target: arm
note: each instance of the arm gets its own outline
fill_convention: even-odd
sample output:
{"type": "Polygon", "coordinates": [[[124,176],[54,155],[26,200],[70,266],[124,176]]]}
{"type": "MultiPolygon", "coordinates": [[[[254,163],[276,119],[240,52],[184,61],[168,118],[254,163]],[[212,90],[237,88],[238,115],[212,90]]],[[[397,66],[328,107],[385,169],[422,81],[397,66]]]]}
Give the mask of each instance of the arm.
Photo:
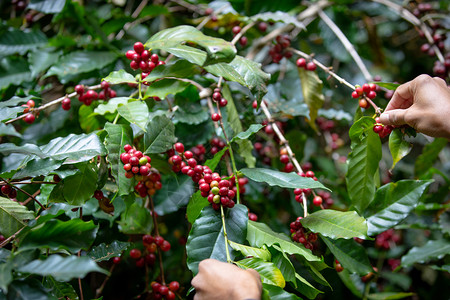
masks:
{"type": "Polygon", "coordinates": [[[450,139],[450,90],[447,86],[446,82],[440,78],[433,78],[427,75],[420,75],[411,81],[399,86],[387,106],[385,111],[380,117],[381,123],[388,125],[408,125],[420,132],[435,137],[444,137],[450,139]]]}
{"type": "Polygon", "coordinates": [[[196,289],[195,300],[199,300],[206,299],[210,300],[233,299],[239,300],[250,299],[258,300],[261,298],[262,286],[259,274],[255,270],[251,269],[244,270],[231,264],[222,262],[212,259],[207,259],[200,262],[198,274],[193,278],[191,284],[196,289]]]}

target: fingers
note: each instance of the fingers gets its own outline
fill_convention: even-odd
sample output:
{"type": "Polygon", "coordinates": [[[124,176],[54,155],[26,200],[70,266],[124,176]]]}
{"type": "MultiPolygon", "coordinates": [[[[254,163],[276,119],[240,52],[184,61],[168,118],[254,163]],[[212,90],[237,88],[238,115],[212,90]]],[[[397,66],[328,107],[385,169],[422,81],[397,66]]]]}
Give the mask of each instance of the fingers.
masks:
{"type": "Polygon", "coordinates": [[[381,114],[380,117],[380,122],[385,125],[398,125],[396,126],[407,124],[406,119],[406,115],[408,110],[402,109],[395,109],[393,110],[387,111],[381,114]]]}

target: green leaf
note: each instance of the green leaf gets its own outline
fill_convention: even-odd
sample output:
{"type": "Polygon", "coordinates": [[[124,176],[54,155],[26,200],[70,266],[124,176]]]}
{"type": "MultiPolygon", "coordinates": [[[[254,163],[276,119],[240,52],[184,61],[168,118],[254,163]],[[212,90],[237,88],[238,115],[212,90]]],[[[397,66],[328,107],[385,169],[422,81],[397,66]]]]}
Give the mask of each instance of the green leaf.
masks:
{"type": "Polygon", "coordinates": [[[20,205],[19,203],[3,197],[0,197],[0,232],[4,237],[9,237],[19,230],[25,226],[28,220],[34,219],[34,212],[29,210],[24,206],[20,205]]]}
{"type": "Polygon", "coordinates": [[[59,137],[52,140],[46,145],[40,147],[42,151],[46,156],[56,160],[62,160],[66,159],[64,163],[67,164],[72,164],[87,161],[93,158],[93,157],[105,155],[105,150],[99,138],[95,133],[87,134],[71,134],[65,137],[59,137]]]}
{"type": "Polygon", "coordinates": [[[92,106],[82,105],[79,108],[78,115],[78,119],[80,126],[83,130],[84,132],[89,133],[94,132],[92,131],[100,130],[103,128],[104,122],[100,122],[98,118],[95,116],[94,109],[92,106]]]}
{"type": "Polygon", "coordinates": [[[298,68],[299,76],[301,81],[301,85],[303,94],[303,98],[305,102],[308,106],[310,112],[308,121],[311,127],[315,130],[317,129],[315,122],[318,114],[318,110],[323,106],[324,101],[324,97],[322,93],[323,83],[319,78],[316,72],[307,71],[303,68],[298,68]]]}
{"type": "MultiPolygon", "coordinates": [[[[196,219],[191,228],[186,246],[187,256],[187,263],[188,267],[194,274],[198,274],[198,265],[203,259],[211,258],[223,261],[227,260],[222,221],[220,212],[215,211],[212,207],[208,206],[203,209],[199,218],[196,219]]],[[[237,243],[243,244],[245,238],[247,229],[248,211],[246,207],[237,203],[234,208],[225,210],[225,223],[228,239],[237,243]]],[[[234,254],[230,250],[230,258],[234,260],[234,254]]]]}
{"type": "Polygon", "coordinates": [[[393,163],[390,169],[392,170],[398,162],[399,161],[411,151],[412,147],[412,145],[408,142],[403,139],[404,135],[400,129],[394,129],[390,135],[389,138],[389,148],[393,159],[393,163]]]}
{"type": "Polygon", "coordinates": [[[12,178],[14,179],[27,177],[46,176],[51,172],[57,169],[62,165],[63,161],[59,160],[59,161],[54,160],[50,158],[46,158],[44,159],[32,160],[27,163],[23,168],[19,169],[17,173],[14,174],[12,178]]]}
{"type": "Polygon", "coordinates": [[[200,110],[196,112],[194,112],[187,110],[183,109],[180,107],[175,111],[174,116],[174,118],[179,122],[188,124],[193,125],[197,125],[202,123],[210,119],[208,112],[205,110],[200,110]]]}
{"type": "Polygon", "coordinates": [[[0,153],[5,156],[10,154],[12,153],[30,155],[36,155],[42,158],[43,158],[47,157],[38,146],[31,144],[26,144],[19,146],[14,145],[16,144],[8,143],[4,143],[0,144],[0,153]]]}
{"type": "Polygon", "coordinates": [[[9,262],[5,263],[0,264],[0,288],[3,292],[7,293],[9,284],[13,281],[13,274],[12,276],[13,265],[9,262]]]}
{"type": "Polygon", "coordinates": [[[23,83],[23,82],[27,82],[31,80],[31,73],[29,69],[28,64],[23,58],[19,57],[6,57],[0,60],[0,90],[8,87],[12,84],[15,85],[19,85],[23,83]]]}
{"type": "Polygon", "coordinates": [[[125,151],[123,147],[127,144],[132,144],[133,140],[133,136],[132,131],[129,125],[118,125],[109,123],[105,123],[105,129],[108,134],[105,140],[108,153],[108,160],[111,166],[111,175],[115,178],[117,186],[118,186],[119,196],[126,195],[133,191],[133,178],[130,179],[125,177],[126,172],[123,168],[123,165],[120,159],[120,154],[125,151]]]}
{"type": "Polygon", "coordinates": [[[274,285],[279,287],[284,288],[286,284],[283,276],[280,270],[271,262],[266,262],[261,259],[257,258],[248,258],[236,262],[237,265],[242,268],[248,269],[250,268],[256,270],[260,274],[262,282],[268,284],[274,285]]]}
{"type": "Polygon", "coordinates": [[[84,278],[89,272],[97,272],[105,274],[109,274],[107,271],[99,267],[94,261],[87,257],[83,256],[84,257],[71,256],[65,257],[58,255],[51,255],[45,260],[35,260],[19,268],[18,271],[24,273],[37,274],[43,276],[51,276],[60,281],[69,281],[74,278],[84,278]]]}
{"type": "Polygon", "coordinates": [[[95,70],[100,69],[114,62],[117,58],[117,54],[112,52],[102,51],[74,51],[61,57],[49,70],[46,75],[47,76],[57,75],[60,79],[69,75],[74,75],[89,72],[95,70]]]}
{"type": "Polygon", "coordinates": [[[87,256],[94,260],[96,262],[105,261],[110,259],[114,257],[120,256],[122,253],[124,251],[132,244],[128,242],[114,241],[110,244],[107,244],[103,243],[97,246],[93,247],[93,249],[87,253],[87,256]]]}
{"type": "Polygon", "coordinates": [[[237,135],[232,138],[231,142],[233,142],[239,139],[239,140],[243,140],[247,139],[254,134],[264,127],[263,125],[259,124],[252,124],[246,131],[238,133],[237,135]]]}
{"type": "Polygon", "coordinates": [[[441,239],[439,240],[430,240],[424,245],[420,247],[414,247],[410,249],[408,253],[402,257],[401,262],[402,266],[406,267],[411,265],[415,263],[425,263],[431,260],[439,259],[450,253],[450,240],[441,239]]]}
{"type": "Polygon", "coordinates": [[[359,298],[363,298],[363,293],[365,285],[364,284],[361,279],[359,275],[355,273],[352,273],[352,274],[345,269],[343,271],[338,273],[338,275],[344,284],[353,294],[359,298]]]}
{"type": "Polygon", "coordinates": [[[373,118],[367,117],[363,117],[354,123],[349,132],[352,151],[349,155],[348,160],[348,169],[346,179],[349,196],[353,204],[359,213],[363,212],[373,199],[375,192],[375,175],[378,169],[378,165],[381,158],[381,142],[378,134],[374,133],[372,128],[375,122],[373,118]]]}
{"type": "Polygon", "coordinates": [[[16,107],[21,105],[19,104],[23,104],[25,103],[33,97],[30,96],[26,97],[22,97],[14,96],[8,100],[4,100],[0,101],[0,108],[11,107],[16,107]]]}
{"type": "Polygon", "coordinates": [[[263,182],[268,184],[271,186],[278,186],[284,188],[319,188],[329,190],[319,182],[312,179],[313,178],[302,177],[295,173],[287,173],[269,169],[263,168],[245,168],[240,170],[245,176],[257,182],[263,182]]]}
{"type": "Polygon", "coordinates": [[[172,148],[173,144],[177,141],[174,134],[175,128],[171,120],[165,116],[155,116],[147,125],[146,132],[144,135],[144,144],[145,154],[154,153],[162,153],[172,148]]]}
{"type": "Polygon", "coordinates": [[[392,300],[401,299],[415,295],[414,293],[398,292],[380,292],[382,293],[372,294],[368,294],[367,297],[368,299],[373,300],[392,300]]]}
{"type": "Polygon", "coordinates": [[[101,115],[104,115],[108,113],[116,113],[118,106],[122,104],[127,104],[130,99],[132,99],[133,98],[123,97],[117,97],[112,99],[111,99],[107,102],[103,104],[101,104],[97,107],[94,109],[94,113],[101,115]]]}
{"type": "Polygon", "coordinates": [[[262,21],[278,23],[291,24],[303,29],[306,29],[305,26],[302,22],[298,21],[296,17],[291,15],[285,12],[277,11],[275,12],[266,12],[257,14],[250,17],[250,20],[255,21],[262,21]]]}
{"type": "Polygon", "coordinates": [[[145,129],[149,116],[148,106],[145,102],[141,101],[131,101],[126,104],[118,106],[117,110],[119,114],[129,122],[134,124],[141,128],[145,131],[145,129]]]}
{"type": "Polygon", "coordinates": [[[416,177],[419,177],[423,175],[431,168],[438,158],[439,154],[444,148],[447,144],[448,140],[444,138],[436,138],[432,143],[425,145],[421,155],[416,158],[415,164],[415,168],[414,172],[416,177]]]}
{"type": "Polygon", "coordinates": [[[205,65],[215,64],[221,62],[230,62],[235,56],[237,51],[234,45],[222,39],[207,36],[192,26],[182,25],[180,26],[170,28],[160,31],[154,35],[146,42],[145,46],[150,49],[161,49],[170,52],[170,48],[175,48],[187,42],[193,43],[201,47],[206,50],[206,58],[200,65],[205,65]]]}
{"type": "MultiPolygon", "coordinates": [[[[36,300],[49,300],[48,293],[41,284],[36,280],[30,279],[26,281],[13,281],[9,287],[8,295],[12,295],[7,299],[22,300],[27,300],[31,299],[36,300]]],[[[2,300],[7,298],[3,296],[2,300]]],[[[2,296],[4,294],[0,294],[2,296]]]]}
{"type": "Polygon", "coordinates": [[[270,246],[276,250],[272,257],[272,261],[275,265],[281,272],[286,281],[290,282],[295,286],[293,287],[297,288],[296,273],[296,271],[292,263],[286,254],[287,253],[284,253],[282,248],[274,244],[274,245],[270,246]]]}
{"type": "Polygon", "coordinates": [[[21,240],[20,243],[21,250],[40,248],[48,248],[51,250],[65,249],[73,253],[82,249],[87,250],[93,242],[97,234],[98,226],[93,223],[93,221],[85,222],[77,218],[67,221],[63,221],[55,219],[50,220],[29,230],[21,240]]]}
{"type": "Polygon", "coordinates": [[[186,213],[188,221],[192,224],[193,224],[196,219],[200,216],[200,214],[204,207],[208,206],[209,204],[208,200],[206,198],[202,197],[200,191],[198,191],[192,195],[188,204],[186,213]]]}
{"type": "Polygon", "coordinates": [[[330,108],[332,109],[319,109],[318,114],[320,116],[322,116],[328,119],[334,119],[340,121],[340,120],[344,120],[350,122],[353,120],[352,115],[349,113],[343,110],[338,110],[334,109],[330,108]]]}
{"type": "Polygon", "coordinates": [[[204,164],[204,165],[209,167],[213,172],[217,166],[225,153],[228,149],[228,146],[225,146],[223,149],[216,153],[212,159],[208,159],[204,164]]]}
{"type": "Polygon", "coordinates": [[[69,299],[78,300],[79,298],[76,292],[70,283],[56,281],[53,277],[49,276],[46,276],[43,283],[46,288],[50,290],[50,293],[59,299],[62,299],[66,297],[69,299]]]}
{"type": "Polygon", "coordinates": [[[176,211],[183,207],[188,203],[190,198],[194,191],[194,187],[191,178],[186,176],[180,178],[172,177],[165,181],[161,189],[155,194],[154,198],[155,206],[155,210],[159,216],[168,214],[176,211]]]}
{"type": "Polygon", "coordinates": [[[28,31],[18,30],[17,29],[4,32],[0,36],[0,53],[5,56],[17,53],[21,55],[25,54],[27,51],[38,48],[46,44],[47,40],[46,36],[39,30],[28,31]]]}
{"type": "Polygon", "coordinates": [[[380,233],[396,225],[406,218],[409,214],[416,206],[428,187],[434,180],[418,181],[420,180],[402,180],[395,183],[388,183],[377,190],[374,201],[369,205],[365,211],[365,215],[368,223],[368,234],[372,236],[380,233]]]}
{"type": "Polygon", "coordinates": [[[264,245],[271,246],[277,244],[282,248],[285,253],[292,254],[297,254],[303,257],[309,261],[321,261],[320,258],[312,254],[311,250],[306,249],[303,245],[294,243],[291,241],[289,237],[284,234],[274,232],[265,224],[252,221],[249,221],[247,228],[247,239],[251,246],[260,248],[264,245]]]}
{"type": "Polygon", "coordinates": [[[16,117],[23,112],[23,108],[19,107],[7,107],[3,108],[0,108],[0,122],[2,122],[16,117]]]}
{"type": "Polygon", "coordinates": [[[152,97],[156,96],[162,99],[166,98],[166,96],[170,94],[175,95],[185,90],[190,84],[187,82],[174,79],[162,79],[162,80],[154,82],[146,89],[145,97],[152,97]]]}
{"type": "Polygon", "coordinates": [[[244,85],[250,89],[252,93],[259,102],[267,92],[267,88],[266,86],[270,79],[270,74],[266,73],[261,70],[261,64],[255,62],[247,59],[240,56],[236,56],[234,60],[230,64],[231,67],[238,72],[240,76],[244,79],[245,84],[244,85]]]}
{"type": "Polygon", "coordinates": [[[241,252],[243,256],[247,257],[250,256],[258,258],[264,261],[270,261],[271,259],[271,253],[267,250],[265,249],[252,247],[240,244],[230,241],[229,240],[229,245],[235,250],[241,252]]]}
{"type": "Polygon", "coordinates": [[[289,293],[287,292],[283,289],[277,286],[269,284],[263,283],[263,290],[267,292],[271,300],[301,300],[301,298],[294,294],[289,293]]]}
{"type": "Polygon", "coordinates": [[[168,77],[182,78],[182,79],[191,77],[196,74],[200,73],[200,69],[188,61],[186,60],[176,60],[175,62],[171,62],[167,64],[159,66],[152,70],[152,71],[143,81],[151,82],[157,79],[168,77]]]}
{"type": "Polygon", "coordinates": [[[296,273],[295,276],[296,276],[298,288],[296,289],[299,291],[303,294],[310,299],[315,299],[318,294],[323,292],[317,289],[313,286],[305,279],[303,277],[296,273]]]}
{"type": "Polygon", "coordinates": [[[119,230],[126,234],[150,234],[153,227],[152,215],[150,215],[150,211],[137,202],[134,202],[131,206],[127,207],[126,211],[122,214],[119,223],[119,230]]]}
{"type": "Polygon", "coordinates": [[[28,60],[30,64],[31,74],[32,78],[33,77],[37,76],[40,72],[44,71],[50,67],[59,58],[62,53],[60,52],[50,52],[44,51],[41,49],[31,52],[28,56],[28,60]]]}
{"type": "Polygon", "coordinates": [[[365,248],[352,239],[348,240],[342,239],[333,240],[323,236],[320,236],[325,243],[331,252],[345,269],[352,273],[356,273],[362,276],[368,274],[369,272],[373,272],[373,268],[372,268],[366,252],[365,248]]]}
{"type": "Polygon", "coordinates": [[[450,235],[450,213],[449,211],[445,211],[447,212],[442,213],[439,218],[439,225],[442,232],[447,234],[450,235]]]}
{"type": "MultiPolygon", "coordinates": [[[[228,86],[224,86],[222,90],[222,94],[224,98],[228,100],[228,103],[226,107],[229,125],[235,133],[239,133],[243,131],[243,128],[241,123],[239,114],[234,103],[231,92],[228,86]]],[[[253,145],[249,140],[245,139],[243,140],[236,140],[235,142],[239,145],[239,149],[238,154],[243,157],[245,162],[248,167],[255,167],[256,160],[252,153],[253,145]]]]}
{"type": "Polygon", "coordinates": [[[27,7],[29,9],[38,11],[42,12],[46,14],[58,13],[62,11],[65,5],[66,1],[67,0],[31,0],[27,7]]]}
{"type": "Polygon", "coordinates": [[[112,84],[129,83],[135,83],[137,84],[138,82],[133,75],[126,72],[125,70],[121,69],[121,70],[112,72],[106,77],[102,79],[102,81],[106,81],[112,84]]]}
{"type": "Polygon", "coordinates": [[[91,164],[78,164],[77,167],[80,170],[77,173],[64,179],[64,183],[63,192],[64,197],[70,205],[79,206],[83,204],[92,197],[97,187],[98,172],[98,168],[95,164],[89,163],[91,164]]]}
{"type": "Polygon", "coordinates": [[[308,228],[313,232],[335,239],[340,238],[349,239],[356,237],[364,239],[367,238],[367,225],[365,219],[361,217],[354,211],[349,211],[345,212],[328,209],[324,209],[315,212],[302,219],[301,222],[304,227],[308,228]]]}

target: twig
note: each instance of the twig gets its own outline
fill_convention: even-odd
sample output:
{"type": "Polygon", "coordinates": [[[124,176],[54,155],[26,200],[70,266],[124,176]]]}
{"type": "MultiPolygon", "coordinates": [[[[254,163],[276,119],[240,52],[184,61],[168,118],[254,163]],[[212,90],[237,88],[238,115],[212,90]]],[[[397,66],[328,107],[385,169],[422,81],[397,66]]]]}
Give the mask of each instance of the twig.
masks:
{"type": "Polygon", "coordinates": [[[14,188],[29,196],[31,198],[44,210],[46,210],[46,209],[35,197],[24,190],[16,186],[14,186],[14,188]]]}
{"type": "MultiPolygon", "coordinates": [[[[133,19],[137,18],[148,2],[148,0],[143,0],[132,14],[131,16],[133,19]]],[[[133,26],[135,22],[129,22],[124,25],[122,30],[116,35],[115,39],[120,39],[124,36],[125,32],[126,31],[133,26]]]]}
{"type": "MultiPolygon", "coordinates": [[[[34,199],[31,197],[30,197],[23,202],[21,204],[25,206],[32,200],[34,199]]],[[[40,194],[41,190],[39,189],[31,196],[35,197],[40,194]]]]}
{"type": "MultiPolygon", "coordinates": [[[[96,298],[99,298],[103,291],[103,290],[111,276],[109,275],[107,275],[103,281],[100,287],[96,289],[96,298]]],[[[113,271],[116,265],[117,264],[113,264],[109,270],[109,274],[112,274],[113,271]]]]}
{"type": "MultiPolygon", "coordinates": [[[[83,294],[81,278],[79,276],[78,281],[78,282],[80,293],[80,299],[83,300],[84,300],[84,296],[83,294]]],[[[81,206],[79,209],[79,217],[82,221],[83,214],[83,211],[81,206]]],[[[78,257],[81,257],[81,251],[82,250],[78,251],[78,257]]]]}
{"type": "Polygon", "coordinates": [[[372,81],[372,77],[366,67],[361,58],[356,51],[354,47],[336,24],[321,10],[319,10],[318,13],[319,16],[335,34],[341,42],[352,57],[361,71],[363,75],[367,81],[372,81]]]}
{"type": "Polygon", "coordinates": [[[239,40],[246,32],[247,31],[257,23],[254,21],[252,22],[248,24],[244,27],[241,30],[237,35],[236,33],[236,35],[231,42],[234,46],[239,40]]]}
{"type": "Polygon", "coordinates": [[[374,2],[382,4],[388,7],[392,10],[399,14],[403,19],[416,26],[420,28],[420,29],[424,34],[427,40],[435,51],[437,57],[441,63],[444,63],[444,57],[442,53],[438,47],[434,43],[433,38],[427,25],[415,16],[408,10],[392,1],[382,0],[371,0],[374,2]]]}
{"type": "MultiPolygon", "coordinates": [[[[264,113],[271,124],[273,129],[275,133],[279,139],[281,144],[286,148],[289,157],[292,162],[297,170],[298,173],[303,173],[303,171],[299,163],[295,157],[295,155],[289,145],[289,143],[277,126],[276,122],[274,122],[269,110],[268,109],[264,101],[261,101],[261,105],[260,105],[264,113]]],[[[304,212],[304,218],[308,215],[306,199],[305,195],[302,192],[302,201],[304,212]]]]}
{"type": "MultiPolygon", "coordinates": [[[[46,104],[36,108],[33,108],[29,113],[25,113],[13,119],[6,121],[5,124],[9,124],[16,121],[21,119],[25,117],[27,114],[32,113],[35,111],[40,111],[46,109],[46,108],[59,103],[63,101],[66,97],[70,98],[74,97],[78,94],[75,92],[72,93],[64,96],[47,103],[46,104]]],[[[101,85],[96,85],[92,86],[86,88],[89,90],[97,89],[101,88],[101,85]]]]}
{"type": "MultiPolygon", "coordinates": [[[[288,48],[289,51],[291,51],[296,54],[314,62],[318,67],[337,80],[339,83],[344,85],[348,87],[353,90],[355,90],[355,86],[344,79],[331,70],[332,68],[326,66],[311,56],[299,50],[292,48],[288,48]]],[[[371,99],[366,96],[364,96],[364,98],[375,110],[377,114],[381,114],[382,110],[382,109],[375,104],[371,99]]]]}

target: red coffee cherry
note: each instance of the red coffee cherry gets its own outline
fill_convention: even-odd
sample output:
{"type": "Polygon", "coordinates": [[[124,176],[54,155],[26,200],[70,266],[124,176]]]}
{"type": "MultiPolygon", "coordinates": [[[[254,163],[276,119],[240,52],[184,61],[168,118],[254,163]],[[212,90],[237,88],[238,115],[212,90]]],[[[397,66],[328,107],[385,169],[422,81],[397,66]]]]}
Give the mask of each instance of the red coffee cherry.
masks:
{"type": "Polygon", "coordinates": [[[137,259],[141,257],[142,255],[141,251],[139,249],[133,248],[135,249],[130,250],[130,257],[134,259],[137,259]]]}

